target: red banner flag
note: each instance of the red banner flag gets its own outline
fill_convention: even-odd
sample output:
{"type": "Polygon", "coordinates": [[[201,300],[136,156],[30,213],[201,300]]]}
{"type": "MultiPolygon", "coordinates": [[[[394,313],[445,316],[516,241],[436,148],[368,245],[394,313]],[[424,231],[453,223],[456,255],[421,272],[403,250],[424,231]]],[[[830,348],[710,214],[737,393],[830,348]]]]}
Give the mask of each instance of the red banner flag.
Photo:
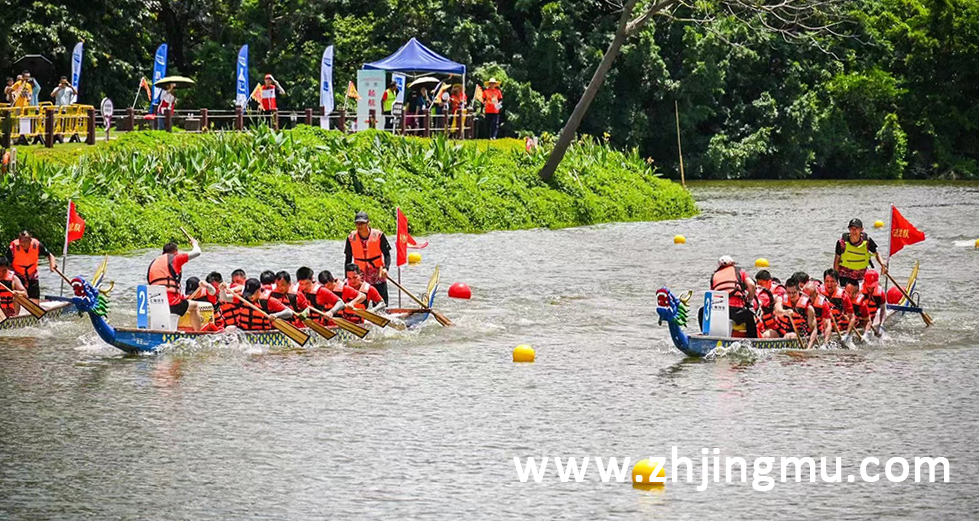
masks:
{"type": "Polygon", "coordinates": [[[892,256],[906,246],[912,244],[925,240],[925,234],[917,229],[907,220],[903,216],[893,205],[892,207],[891,226],[890,249],[889,255],[892,256]]]}
{"type": "Polygon", "coordinates": [[[414,238],[408,232],[408,222],[406,217],[398,207],[395,215],[397,215],[396,250],[396,266],[402,266],[408,262],[407,248],[418,249],[425,248],[429,242],[418,244],[414,238]]]}
{"type": "Polygon", "coordinates": [[[77,213],[75,205],[73,201],[69,201],[68,214],[66,232],[66,241],[69,243],[82,238],[85,231],[85,220],[77,213]]]}

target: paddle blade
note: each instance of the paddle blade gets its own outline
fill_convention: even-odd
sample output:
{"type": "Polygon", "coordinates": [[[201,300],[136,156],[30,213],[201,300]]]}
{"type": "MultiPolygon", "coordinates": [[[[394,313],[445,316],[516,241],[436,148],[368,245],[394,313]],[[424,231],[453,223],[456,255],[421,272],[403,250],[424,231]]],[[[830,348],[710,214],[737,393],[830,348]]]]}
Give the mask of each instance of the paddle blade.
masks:
{"type": "Polygon", "coordinates": [[[275,318],[272,318],[271,325],[284,334],[300,346],[305,346],[309,339],[309,335],[303,332],[291,324],[283,320],[275,318]]]}
{"type": "Polygon", "coordinates": [[[336,332],[331,330],[323,325],[311,319],[307,318],[302,320],[307,327],[326,339],[330,339],[336,336],[336,332]]]}
{"type": "Polygon", "coordinates": [[[354,312],[356,315],[372,323],[381,327],[387,327],[391,321],[386,318],[366,310],[357,309],[354,312]]]}
{"type": "Polygon", "coordinates": [[[931,326],[933,324],[933,320],[932,319],[926,312],[922,311],[921,316],[927,327],[931,326]]]}
{"type": "Polygon", "coordinates": [[[333,317],[332,319],[338,326],[347,331],[353,334],[359,338],[363,338],[367,334],[368,330],[358,325],[339,317],[333,317]]]}
{"type": "Polygon", "coordinates": [[[431,312],[434,316],[436,320],[443,326],[448,327],[454,324],[446,317],[442,314],[432,309],[431,312]]]}
{"type": "Polygon", "coordinates": [[[28,298],[21,295],[14,294],[14,300],[36,318],[39,319],[43,317],[46,312],[43,308],[28,298]]]}

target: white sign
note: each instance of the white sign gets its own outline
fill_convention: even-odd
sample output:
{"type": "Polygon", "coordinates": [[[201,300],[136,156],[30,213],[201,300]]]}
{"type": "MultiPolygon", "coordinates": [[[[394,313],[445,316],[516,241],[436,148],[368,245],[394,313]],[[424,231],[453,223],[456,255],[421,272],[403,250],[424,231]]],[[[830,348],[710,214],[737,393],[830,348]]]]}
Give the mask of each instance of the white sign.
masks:
{"type": "Polygon", "coordinates": [[[400,116],[402,112],[405,98],[405,92],[407,83],[405,74],[396,73],[392,75],[392,81],[396,83],[399,90],[394,104],[392,108],[392,114],[400,116]]]}
{"type": "Polygon", "coordinates": [[[370,110],[374,110],[379,127],[383,125],[381,101],[385,87],[386,72],[382,70],[358,70],[357,89],[361,97],[357,104],[357,123],[356,130],[361,131],[369,128],[369,118],[370,110]]]}
{"type": "Polygon", "coordinates": [[[710,336],[727,337],[731,337],[731,325],[727,293],[709,291],[705,293],[703,326],[705,334],[710,336]]]}
{"type": "Polygon", "coordinates": [[[114,107],[112,100],[108,98],[103,98],[100,108],[104,123],[104,128],[108,131],[111,127],[112,119],[113,115],[114,107]]]}
{"type": "Polygon", "coordinates": [[[156,330],[172,331],[176,329],[176,322],[171,320],[168,300],[166,290],[163,286],[159,286],[152,285],[146,287],[148,320],[149,329],[156,330]]]}

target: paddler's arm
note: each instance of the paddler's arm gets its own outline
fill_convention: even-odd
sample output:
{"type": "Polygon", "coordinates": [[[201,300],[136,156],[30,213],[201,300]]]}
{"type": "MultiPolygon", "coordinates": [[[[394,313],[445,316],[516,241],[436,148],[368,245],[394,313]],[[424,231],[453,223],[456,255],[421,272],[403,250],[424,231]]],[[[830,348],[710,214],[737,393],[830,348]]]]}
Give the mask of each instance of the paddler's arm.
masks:
{"type": "Polygon", "coordinates": [[[791,310],[787,310],[783,307],[782,300],[782,296],[775,296],[775,305],[774,307],[776,316],[783,317],[787,316],[791,316],[791,310]]]}
{"type": "Polygon", "coordinates": [[[353,309],[357,305],[362,304],[367,297],[365,293],[358,292],[358,296],[351,301],[346,303],[345,306],[348,309],[353,309]]]}
{"type": "Polygon", "coordinates": [[[806,312],[807,316],[807,322],[811,331],[808,346],[809,349],[813,348],[814,345],[818,337],[818,331],[814,308],[808,307],[806,312]]]}
{"type": "Polygon", "coordinates": [[[279,312],[273,313],[269,313],[270,316],[279,319],[287,320],[293,318],[294,313],[290,308],[285,308],[284,310],[279,312]]]}
{"type": "Polygon", "coordinates": [[[391,261],[390,245],[388,241],[386,236],[382,232],[380,239],[380,243],[379,245],[382,252],[384,261],[384,265],[381,269],[379,274],[382,279],[386,279],[388,270],[390,269],[391,261]]]}
{"type": "Polygon", "coordinates": [[[191,239],[192,249],[191,251],[187,253],[189,261],[201,255],[202,252],[199,243],[196,239],[191,239]]]}

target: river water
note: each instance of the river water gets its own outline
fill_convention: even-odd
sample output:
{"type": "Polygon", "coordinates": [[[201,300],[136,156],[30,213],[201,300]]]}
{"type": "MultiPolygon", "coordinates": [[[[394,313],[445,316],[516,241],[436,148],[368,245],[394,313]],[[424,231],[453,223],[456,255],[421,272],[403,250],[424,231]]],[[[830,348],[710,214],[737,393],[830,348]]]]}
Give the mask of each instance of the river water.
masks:
{"type": "MultiPolygon", "coordinates": [[[[441,265],[443,286],[437,304],[457,325],[446,329],[431,321],[418,331],[372,334],[363,341],[293,350],[235,346],[178,346],[155,355],[131,357],[101,343],[85,320],[66,321],[0,335],[0,518],[193,519],[224,518],[289,519],[358,518],[496,519],[597,518],[647,519],[814,518],[976,518],[979,514],[978,315],[974,307],[979,253],[970,246],[979,234],[979,186],[972,184],[724,184],[692,185],[702,215],[681,221],[600,225],[586,228],[432,236],[422,264],[406,267],[402,280],[420,292],[435,264],[441,265]],[[920,294],[936,323],[926,331],[918,318],[903,319],[880,344],[849,350],[818,350],[802,354],[744,349],[704,361],[684,359],[655,318],[655,289],[697,290],[697,302],[720,254],[732,254],[744,267],[765,256],[782,279],[799,269],[818,274],[832,263],[833,245],[852,216],[886,220],[891,202],[929,236],[926,242],[906,248],[892,261],[892,272],[904,279],[915,259],[921,260],[920,294]],[[856,473],[863,457],[880,458],[880,482],[776,483],[772,491],[757,491],[749,482],[715,483],[698,492],[701,449],[719,448],[720,457],[841,457],[843,476],[856,473]],[[560,481],[551,460],[541,483],[519,481],[513,457],[628,457],[670,456],[672,447],[695,462],[696,483],[669,483],[660,491],[643,491],[624,483],[603,483],[592,460],[581,483],[560,481]],[[883,464],[891,457],[946,457],[950,464],[950,483],[922,483],[887,483],[883,464]],[[536,364],[512,364],[511,349],[524,342],[537,348],[536,364]],[[471,284],[473,300],[450,301],[443,290],[454,280],[471,284]],[[680,247],[671,241],[678,232],[689,240],[680,247]]],[[[188,275],[244,269],[339,269],[343,245],[336,241],[265,247],[212,247],[185,268],[188,275]]],[[[109,259],[114,323],[135,323],[133,292],[155,251],[109,259]]],[[[98,259],[74,256],[68,272],[90,274],[98,259]]],[[[869,229],[884,247],[886,232],[869,229]]],[[[52,289],[57,281],[45,273],[42,283],[52,289]]]]}

